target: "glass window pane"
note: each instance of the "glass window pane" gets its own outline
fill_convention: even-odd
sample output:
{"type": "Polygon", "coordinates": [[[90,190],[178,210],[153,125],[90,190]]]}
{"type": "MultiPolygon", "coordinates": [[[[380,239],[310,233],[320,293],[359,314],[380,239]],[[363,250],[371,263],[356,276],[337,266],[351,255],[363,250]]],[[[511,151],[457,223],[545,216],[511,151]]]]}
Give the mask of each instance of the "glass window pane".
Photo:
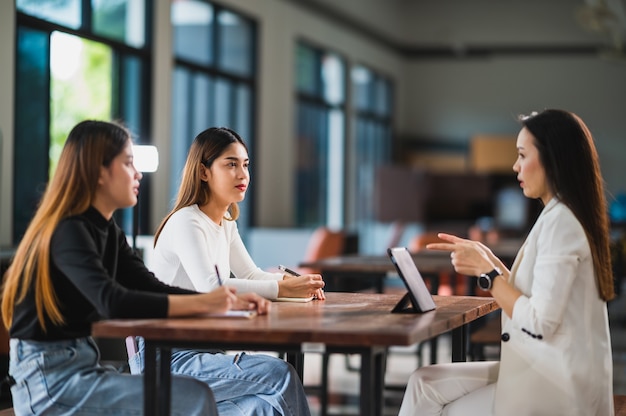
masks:
{"type": "Polygon", "coordinates": [[[328,190],[327,221],[327,225],[332,228],[343,228],[344,193],[344,156],[345,134],[345,119],[343,110],[333,110],[329,112],[328,135],[328,165],[327,186],[328,190]]]}
{"type": "Polygon", "coordinates": [[[47,152],[49,136],[49,89],[48,85],[49,67],[48,60],[49,34],[21,27],[17,31],[15,106],[15,138],[13,187],[14,191],[13,204],[13,242],[17,243],[21,238],[34,212],[45,187],[48,176],[48,156],[47,152]]]}
{"type": "MultiPolygon", "coordinates": [[[[142,111],[147,107],[143,105],[143,100],[146,95],[143,89],[142,74],[144,71],[142,60],[134,56],[125,56],[121,58],[122,60],[122,72],[121,81],[123,82],[118,93],[120,97],[120,114],[125,124],[134,134],[142,134],[142,111]]],[[[139,136],[139,142],[146,143],[148,138],[139,136]]]]}
{"type": "Polygon", "coordinates": [[[223,79],[217,79],[215,87],[214,102],[214,108],[213,115],[214,113],[213,125],[229,127],[234,125],[234,109],[235,109],[233,101],[234,97],[234,87],[230,81],[223,79]]]}
{"type": "Polygon", "coordinates": [[[218,64],[221,69],[234,73],[242,75],[251,75],[253,68],[253,45],[252,26],[250,22],[235,14],[227,11],[220,11],[218,16],[219,46],[220,54],[218,64]]]}
{"type": "Polygon", "coordinates": [[[214,61],[213,42],[213,17],[214,11],[212,6],[202,1],[194,0],[179,0],[172,3],[171,12],[171,16],[173,28],[173,45],[174,55],[178,58],[187,60],[202,64],[210,64],[214,61]]]}
{"type": "MultiPolygon", "coordinates": [[[[252,92],[250,86],[241,84],[236,86],[235,111],[235,121],[233,129],[241,136],[250,153],[251,164],[249,168],[252,182],[254,184],[255,178],[255,162],[253,153],[252,134],[252,92]]],[[[248,191],[246,198],[239,203],[240,212],[240,216],[238,220],[238,226],[240,234],[245,236],[247,233],[247,226],[251,223],[254,192],[256,187],[254,186],[248,191]]]]}
{"type": "Polygon", "coordinates": [[[192,82],[190,72],[178,66],[174,71],[173,80],[172,105],[172,133],[170,163],[169,194],[169,201],[174,201],[179,187],[184,165],[186,159],[193,133],[190,128],[189,116],[190,112],[190,99],[192,82]]]}
{"type": "MultiPolygon", "coordinates": [[[[213,79],[203,74],[198,74],[193,77],[192,114],[193,114],[192,127],[194,137],[199,133],[212,125],[211,120],[211,116],[213,113],[213,104],[210,98],[213,96],[213,91],[215,87],[213,79]]],[[[189,146],[191,143],[192,137],[188,140],[189,146]]]]}
{"type": "Polygon", "coordinates": [[[354,105],[357,110],[365,111],[369,108],[370,96],[369,92],[371,88],[369,88],[373,75],[369,70],[361,66],[357,66],[352,69],[351,75],[354,93],[354,105]]]}
{"type": "Polygon", "coordinates": [[[326,54],[322,60],[322,69],[321,67],[324,92],[323,90],[323,97],[328,104],[335,105],[341,104],[344,102],[345,94],[345,76],[344,65],[342,61],[338,56],[330,54],[326,54]]]}
{"type": "Polygon", "coordinates": [[[327,204],[328,193],[327,189],[328,167],[328,118],[327,111],[318,105],[301,102],[298,109],[298,147],[296,175],[296,225],[303,227],[313,227],[326,224],[327,204]]]}
{"type": "Polygon", "coordinates": [[[248,141],[252,134],[252,93],[250,87],[247,85],[238,85],[236,88],[236,111],[235,109],[236,120],[233,128],[240,134],[246,144],[250,144],[248,141]]]}
{"type": "Polygon", "coordinates": [[[51,111],[50,134],[51,138],[50,147],[50,175],[54,172],[59,156],[67,135],[74,125],[83,120],[89,118],[106,120],[111,118],[112,96],[112,53],[110,48],[106,45],[59,32],[53,32],[51,36],[50,59],[51,86],[50,103],[51,111]]]}
{"type": "Polygon", "coordinates": [[[146,13],[144,0],[92,0],[92,8],[93,12],[92,16],[93,28],[94,33],[117,40],[132,46],[139,48],[144,46],[145,42],[145,25],[146,13]]]}
{"type": "Polygon", "coordinates": [[[378,115],[385,116],[390,115],[391,109],[391,99],[389,85],[387,81],[377,76],[375,83],[375,101],[374,103],[375,111],[378,115]]]}
{"type": "Polygon", "coordinates": [[[296,48],[296,87],[298,92],[307,93],[313,95],[315,95],[317,91],[318,79],[319,74],[316,54],[314,50],[302,44],[298,44],[296,48]]]}
{"type": "Polygon", "coordinates": [[[81,17],[82,9],[80,0],[16,0],[16,6],[17,10],[35,17],[62,25],[74,29],[80,28],[81,24],[81,17]]]}

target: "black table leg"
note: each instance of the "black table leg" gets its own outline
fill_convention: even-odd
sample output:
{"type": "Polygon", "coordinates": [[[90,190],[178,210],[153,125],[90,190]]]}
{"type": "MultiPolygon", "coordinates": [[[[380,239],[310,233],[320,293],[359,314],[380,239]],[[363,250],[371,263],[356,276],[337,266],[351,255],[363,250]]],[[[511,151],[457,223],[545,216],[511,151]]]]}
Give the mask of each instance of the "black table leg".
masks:
{"type": "Polygon", "coordinates": [[[156,369],[157,365],[156,360],[156,347],[147,341],[145,344],[144,371],[144,415],[157,415],[158,405],[156,402],[157,398],[157,373],[156,369]]]}
{"type": "Polygon", "coordinates": [[[438,337],[435,337],[430,340],[430,364],[436,364],[438,358],[437,354],[438,344],[438,337]]]}
{"type": "Polygon", "coordinates": [[[452,362],[465,362],[467,359],[467,354],[468,326],[464,324],[463,326],[456,328],[452,330],[452,362]]]}
{"type": "Polygon", "coordinates": [[[159,390],[158,405],[162,415],[169,415],[171,411],[171,348],[165,348],[160,348],[159,363],[159,381],[158,386],[159,390]]]}
{"type": "Polygon", "coordinates": [[[171,410],[171,348],[158,348],[150,342],[146,340],[145,344],[144,373],[144,415],[154,416],[161,415],[169,415],[171,410]]]}
{"type": "Polygon", "coordinates": [[[296,371],[301,381],[303,381],[304,356],[304,352],[286,352],[286,361],[292,365],[296,371]]]}
{"type": "Polygon", "coordinates": [[[365,416],[378,416],[382,415],[383,405],[383,400],[384,380],[386,364],[386,348],[374,348],[362,353],[361,354],[361,368],[360,391],[360,415],[365,416]]]}

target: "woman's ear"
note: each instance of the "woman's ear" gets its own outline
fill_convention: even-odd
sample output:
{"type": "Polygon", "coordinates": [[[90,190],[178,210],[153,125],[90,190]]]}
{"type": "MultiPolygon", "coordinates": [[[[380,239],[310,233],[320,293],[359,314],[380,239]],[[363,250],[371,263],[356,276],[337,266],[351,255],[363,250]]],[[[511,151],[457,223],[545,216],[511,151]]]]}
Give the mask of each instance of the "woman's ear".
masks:
{"type": "Polygon", "coordinates": [[[208,182],[209,176],[209,172],[210,170],[205,165],[201,163],[199,168],[200,170],[200,179],[205,182],[208,182]]]}
{"type": "Polygon", "coordinates": [[[101,166],[97,184],[100,186],[100,185],[104,185],[109,175],[109,172],[107,168],[103,166],[101,166]]]}

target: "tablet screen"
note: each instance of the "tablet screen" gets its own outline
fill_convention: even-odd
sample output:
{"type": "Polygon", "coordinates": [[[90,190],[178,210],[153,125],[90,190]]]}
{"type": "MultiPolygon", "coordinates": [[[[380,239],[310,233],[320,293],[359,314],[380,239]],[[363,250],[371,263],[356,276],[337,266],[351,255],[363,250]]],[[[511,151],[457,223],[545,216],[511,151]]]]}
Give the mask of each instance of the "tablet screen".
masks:
{"type": "Polygon", "coordinates": [[[417,312],[424,312],[435,309],[435,303],[421,275],[416,266],[410,253],[406,247],[396,247],[388,249],[388,253],[398,272],[401,278],[404,282],[409,292],[408,294],[412,304],[417,312]]]}

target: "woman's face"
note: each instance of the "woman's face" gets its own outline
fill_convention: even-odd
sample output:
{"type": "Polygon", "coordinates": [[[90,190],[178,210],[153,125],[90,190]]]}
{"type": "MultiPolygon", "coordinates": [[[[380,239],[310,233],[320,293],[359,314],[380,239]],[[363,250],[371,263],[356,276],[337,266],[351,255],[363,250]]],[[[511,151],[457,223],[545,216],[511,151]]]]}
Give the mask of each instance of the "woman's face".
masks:
{"type": "Polygon", "coordinates": [[[240,202],[245,198],[245,194],[249,184],[250,179],[249,170],[249,161],[248,154],[244,146],[239,143],[231,143],[225,150],[212,164],[210,168],[204,167],[202,180],[207,182],[211,190],[211,199],[220,205],[227,206],[234,202],[240,202]]]}
{"type": "Polygon", "coordinates": [[[116,156],[108,167],[101,167],[101,170],[94,205],[105,217],[109,218],[116,209],[134,206],[137,202],[137,197],[139,190],[139,182],[142,177],[141,173],[137,171],[133,163],[132,143],[129,139],[121,153],[116,156]]]}
{"type": "Polygon", "coordinates": [[[512,169],[517,173],[517,178],[525,196],[534,199],[540,198],[545,205],[552,199],[553,193],[549,186],[543,165],[541,164],[539,152],[535,144],[535,138],[526,127],[520,131],[517,140],[518,157],[512,169]]]}

